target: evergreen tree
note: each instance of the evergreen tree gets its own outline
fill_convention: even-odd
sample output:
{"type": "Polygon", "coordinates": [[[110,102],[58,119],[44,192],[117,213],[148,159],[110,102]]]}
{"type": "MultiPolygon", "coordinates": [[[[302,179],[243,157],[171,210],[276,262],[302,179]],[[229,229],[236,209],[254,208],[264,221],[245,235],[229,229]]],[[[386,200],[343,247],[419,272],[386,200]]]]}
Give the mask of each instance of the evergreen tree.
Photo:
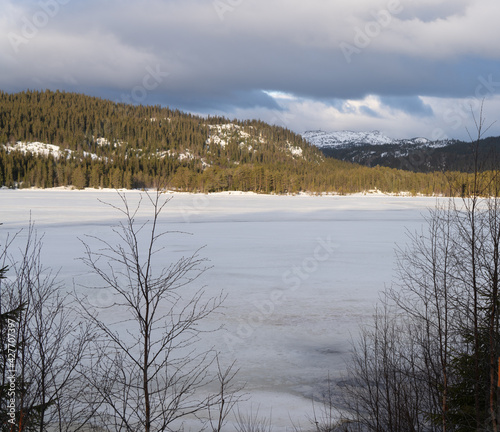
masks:
{"type": "MultiPolygon", "coordinates": [[[[295,193],[299,191],[320,192],[354,193],[376,188],[387,193],[409,192],[413,194],[466,194],[458,186],[449,188],[449,174],[440,172],[417,173],[381,167],[371,168],[324,157],[319,150],[288,129],[269,125],[258,120],[245,121],[229,120],[222,117],[203,118],[158,106],[132,106],[74,93],[43,91],[28,91],[14,94],[0,92],[0,184],[10,187],[48,187],[73,185],[78,188],[90,187],[155,187],[160,178],[169,179],[169,187],[192,191],[242,190],[263,193],[295,193]],[[4,148],[5,144],[13,145],[18,141],[37,141],[61,146],[62,153],[58,158],[54,155],[28,154],[4,148]],[[292,155],[291,148],[301,149],[302,156],[292,155]]],[[[498,182],[492,170],[484,179],[494,192],[498,182]]],[[[464,174],[460,184],[470,184],[470,174],[464,174]]]]}

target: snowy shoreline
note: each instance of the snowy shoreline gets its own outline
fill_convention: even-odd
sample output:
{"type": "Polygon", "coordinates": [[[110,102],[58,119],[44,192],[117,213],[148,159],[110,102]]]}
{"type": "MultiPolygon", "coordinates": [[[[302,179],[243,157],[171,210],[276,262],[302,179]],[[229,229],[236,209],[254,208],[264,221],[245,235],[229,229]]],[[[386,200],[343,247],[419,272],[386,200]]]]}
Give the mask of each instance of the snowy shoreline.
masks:
{"type": "MultiPolygon", "coordinates": [[[[254,191],[233,191],[211,192],[207,193],[199,192],[187,192],[167,189],[161,192],[166,194],[177,195],[186,195],[190,196],[194,195],[213,196],[251,196],[300,197],[304,196],[313,197],[380,197],[384,196],[389,197],[416,198],[447,198],[449,197],[438,195],[427,195],[419,194],[413,195],[409,192],[403,191],[396,193],[386,193],[376,189],[349,194],[342,194],[330,192],[317,193],[307,192],[280,194],[269,193],[271,194],[252,192],[254,191]]],[[[51,188],[38,188],[34,187],[28,188],[9,188],[3,185],[0,190],[21,191],[58,191],[79,192],[83,193],[88,192],[100,192],[107,193],[112,192],[129,193],[145,193],[143,192],[155,193],[157,189],[124,189],[102,188],[97,189],[88,187],[83,189],[78,189],[71,186],[63,186],[51,188]]]]}

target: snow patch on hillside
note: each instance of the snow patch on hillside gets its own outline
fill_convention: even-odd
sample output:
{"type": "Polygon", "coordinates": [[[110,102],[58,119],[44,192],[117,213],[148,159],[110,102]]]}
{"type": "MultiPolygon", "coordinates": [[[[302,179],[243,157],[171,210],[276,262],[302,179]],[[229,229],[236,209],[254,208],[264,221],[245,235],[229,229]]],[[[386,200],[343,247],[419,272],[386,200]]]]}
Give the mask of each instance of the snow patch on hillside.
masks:
{"type": "Polygon", "coordinates": [[[157,154],[158,157],[163,158],[167,156],[176,158],[181,161],[184,160],[190,160],[195,159],[195,156],[187,149],[186,148],[184,153],[178,153],[174,151],[170,150],[159,152],[157,154]]]}
{"type": "Polygon", "coordinates": [[[102,146],[109,146],[111,144],[110,141],[105,138],[101,137],[99,138],[97,138],[96,141],[97,145],[102,146]]]}
{"type": "MultiPolygon", "coordinates": [[[[224,148],[228,145],[230,141],[234,140],[239,141],[240,148],[241,147],[245,146],[247,141],[251,140],[251,136],[248,132],[243,131],[241,126],[231,123],[226,124],[208,125],[210,130],[209,137],[206,141],[206,145],[211,146],[209,145],[214,144],[224,148]]],[[[248,147],[250,151],[251,146],[248,147]]]]}
{"type": "Polygon", "coordinates": [[[225,148],[228,143],[227,141],[223,139],[219,136],[213,136],[207,140],[207,144],[216,144],[223,148],[225,148]]]}
{"type": "Polygon", "coordinates": [[[93,138],[98,146],[105,147],[103,146],[115,147],[113,148],[124,146],[122,145],[126,145],[126,143],[122,141],[114,141],[114,143],[111,143],[111,141],[103,137],[95,138],[93,135],[93,138]]]}
{"type": "MultiPolygon", "coordinates": [[[[38,142],[25,142],[19,141],[12,145],[3,145],[7,152],[18,151],[24,154],[31,154],[35,156],[42,156],[47,157],[52,156],[56,159],[63,157],[69,158],[74,152],[68,149],[63,149],[59,146],[51,144],[38,142]]],[[[91,157],[93,160],[100,159],[96,154],[83,151],[83,157],[91,157]]]]}
{"type": "Polygon", "coordinates": [[[176,160],[182,161],[186,160],[188,161],[196,159],[200,160],[203,169],[211,166],[205,159],[194,155],[189,149],[185,149],[185,151],[180,153],[170,150],[159,152],[156,154],[158,158],[171,157],[178,159],[176,160]]]}
{"type": "Polygon", "coordinates": [[[299,157],[303,157],[303,149],[297,146],[293,146],[289,143],[287,143],[287,148],[293,156],[299,157]]]}
{"type": "MultiPolygon", "coordinates": [[[[240,149],[246,149],[250,152],[254,152],[258,151],[261,145],[267,144],[266,139],[260,135],[256,136],[244,131],[242,127],[236,124],[230,123],[225,124],[209,125],[209,136],[205,143],[210,148],[211,145],[217,145],[224,149],[228,144],[236,142],[240,149]]],[[[291,157],[304,157],[302,148],[287,142],[285,147],[280,147],[281,150],[285,150],[291,157]]],[[[253,129],[250,125],[248,129],[253,129]]]]}
{"type": "Polygon", "coordinates": [[[55,145],[38,142],[23,142],[19,141],[12,145],[4,145],[3,147],[9,152],[14,151],[18,151],[24,154],[42,155],[47,157],[51,155],[58,160],[63,154],[66,156],[72,153],[68,150],[61,151],[60,147],[55,145]]]}

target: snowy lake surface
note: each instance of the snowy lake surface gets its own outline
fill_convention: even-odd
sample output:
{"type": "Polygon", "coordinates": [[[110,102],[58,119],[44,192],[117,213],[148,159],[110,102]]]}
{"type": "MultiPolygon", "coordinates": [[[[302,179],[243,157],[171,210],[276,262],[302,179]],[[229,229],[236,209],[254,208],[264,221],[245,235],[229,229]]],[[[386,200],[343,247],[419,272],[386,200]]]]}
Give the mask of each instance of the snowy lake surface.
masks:
{"type": "MultiPolygon", "coordinates": [[[[380,292],[395,279],[395,247],[407,243],[406,232],[423,229],[428,209],[435,206],[436,198],[380,196],[276,196],[234,193],[205,195],[174,193],[161,216],[160,230],[187,232],[193,235],[171,233],[163,259],[166,265],[180,253],[189,253],[204,245],[200,255],[209,259],[212,267],[199,282],[206,285],[208,294],[216,295],[222,290],[227,296],[222,313],[213,316],[208,326],[224,323],[225,331],[216,335],[209,333],[203,343],[221,350],[225,363],[235,359],[240,370],[238,380],[245,383],[249,398],[245,407],[271,417],[275,431],[291,430],[292,422],[306,424],[306,416],[311,414],[311,398],[320,392],[328,375],[339,378],[349,357],[350,339],[356,337],[360,323],[369,321],[380,292]]],[[[80,240],[89,235],[112,240],[110,227],[122,220],[121,213],[99,201],[120,205],[117,192],[104,190],[1,190],[0,194],[0,243],[4,245],[7,234],[26,227],[30,218],[35,221],[38,232],[44,234],[43,263],[59,271],[61,281],[68,287],[86,285],[91,277],[80,259],[85,251],[80,240]]],[[[150,219],[151,209],[144,200],[137,218],[150,219]]],[[[127,191],[126,195],[132,203],[136,203],[141,191],[127,191]]],[[[109,299],[104,293],[96,294],[95,303],[105,305],[109,299]]]]}

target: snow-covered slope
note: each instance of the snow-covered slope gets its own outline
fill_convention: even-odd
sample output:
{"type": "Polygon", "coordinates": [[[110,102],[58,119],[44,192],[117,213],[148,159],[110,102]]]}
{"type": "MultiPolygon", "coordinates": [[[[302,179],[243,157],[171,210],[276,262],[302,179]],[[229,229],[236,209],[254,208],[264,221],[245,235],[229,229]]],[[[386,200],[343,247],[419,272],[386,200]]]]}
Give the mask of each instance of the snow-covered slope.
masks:
{"type": "MultiPolygon", "coordinates": [[[[242,127],[236,124],[230,123],[224,124],[208,125],[211,133],[205,143],[209,152],[214,145],[219,146],[224,149],[230,142],[236,142],[240,149],[245,149],[249,152],[255,153],[257,151],[264,145],[269,144],[269,142],[260,134],[251,135],[250,133],[244,131],[242,127]]],[[[303,149],[298,146],[294,146],[287,141],[285,146],[281,149],[284,151],[290,156],[296,158],[304,158],[303,149]]],[[[254,130],[253,126],[249,126],[249,130],[254,130]]]]}
{"type": "MultiPolygon", "coordinates": [[[[3,145],[7,152],[18,151],[24,154],[31,154],[36,156],[41,155],[47,157],[51,155],[56,159],[63,157],[70,157],[73,152],[68,149],[61,149],[61,147],[56,145],[38,142],[23,142],[19,141],[14,144],[3,145]]],[[[85,157],[89,156],[93,159],[100,159],[95,153],[82,152],[85,157]]]]}
{"type": "Polygon", "coordinates": [[[459,170],[464,169],[463,149],[458,148],[461,142],[454,140],[445,140],[433,141],[423,137],[417,137],[409,139],[394,139],[382,134],[378,131],[364,132],[338,131],[340,132],[308,131],[302,135],[304,139],[321,150],[325,155],[333,158],[373,167],[378,165],[387,167],[417,171],[428,171],[448,169],[459,170]]]}
{"type": "Polygon", "coordinates": [[[374,145],[387,144],[391,144],[394,140],[382,134],[378,131],[366,132],[340,131],[335,132],[313,131],[307,131],[302,135],[305,140],[320,148],[325,147],[352,145],[360,145],[369,144],[374,145]]]}
{"type": "Polygon", "coordinates": [[[319,148],[344,147],[349,147],[365,145],[395,145],[399,144],[406,145],[413,145],[424,146],[433,148],[442,147],[450,144],[450,140],[435,141],[431,141],[426,138],[419,137],[408,139],[395,139],[382,134],[378,131],[363,132],[343,131],[330,132],[318,131],[307,131],[302,135],[305,140],[319,148]]]}

